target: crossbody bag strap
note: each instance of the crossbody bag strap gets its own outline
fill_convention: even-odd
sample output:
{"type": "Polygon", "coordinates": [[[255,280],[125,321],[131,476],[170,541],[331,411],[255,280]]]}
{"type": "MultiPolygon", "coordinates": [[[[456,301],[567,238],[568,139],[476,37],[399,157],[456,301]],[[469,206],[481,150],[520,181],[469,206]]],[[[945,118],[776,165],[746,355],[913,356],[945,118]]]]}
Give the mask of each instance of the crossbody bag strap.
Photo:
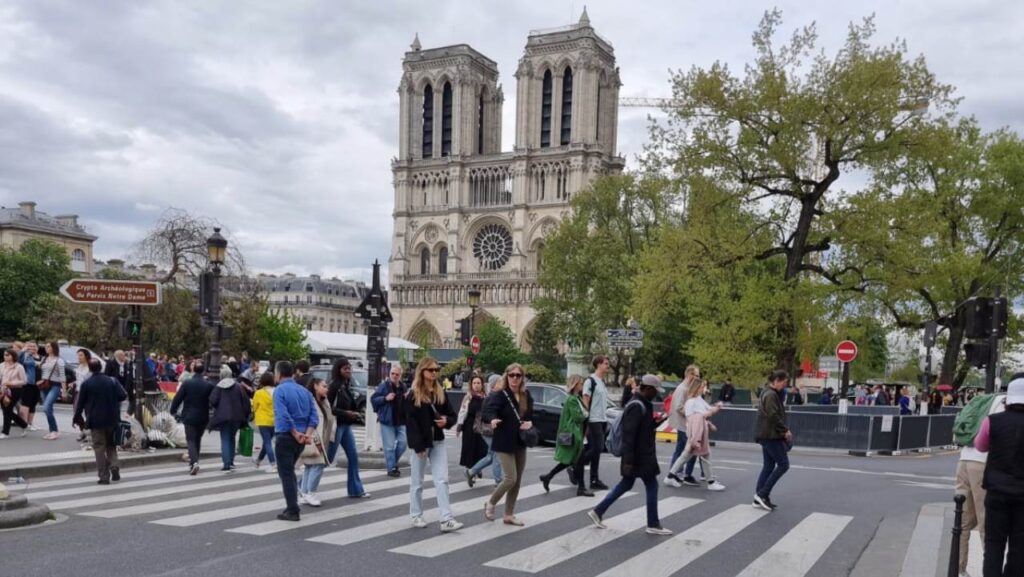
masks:
{"type": "Polygon", "coordinates": [[[520,425],[522,425],[522,420],[519,414],[516,406],[512,399],[507,390],[505,390],[505,395],[520,425]]]}

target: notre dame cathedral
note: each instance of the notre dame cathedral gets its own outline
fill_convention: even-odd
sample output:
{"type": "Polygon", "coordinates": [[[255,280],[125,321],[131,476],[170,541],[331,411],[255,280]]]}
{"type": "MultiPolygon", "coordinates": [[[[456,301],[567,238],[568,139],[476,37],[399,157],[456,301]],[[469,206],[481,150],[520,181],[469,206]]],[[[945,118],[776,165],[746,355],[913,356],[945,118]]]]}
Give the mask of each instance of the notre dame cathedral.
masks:
{"type": "Polygon", "coordinates": [[[501,152],[503,91],[498,81],[498,64],[466,44],[423,50],[417,37],[404,58],[400,86],[400,153],[393,163],[395,200],[393,244],[389,270],[390,302],[395,319],[390,334],[435,347],[458,347],[458,320],[470,315],[468,292],[475,287],[482,295],[474,320],[476,328],[487,318],[498,318],[512,329],[522,349],[528,350],[534,312],[531,302],[541,293],[537,281],[544,241],[568,215],[571,197],[597,177],[622,171],[625,159],[616,155],[618,103],[620,81],[612,45],[594,31],[585,10],[577,24],[556,29],[531,31],[517,69],[515,143],[512,152],[501,152]]]}

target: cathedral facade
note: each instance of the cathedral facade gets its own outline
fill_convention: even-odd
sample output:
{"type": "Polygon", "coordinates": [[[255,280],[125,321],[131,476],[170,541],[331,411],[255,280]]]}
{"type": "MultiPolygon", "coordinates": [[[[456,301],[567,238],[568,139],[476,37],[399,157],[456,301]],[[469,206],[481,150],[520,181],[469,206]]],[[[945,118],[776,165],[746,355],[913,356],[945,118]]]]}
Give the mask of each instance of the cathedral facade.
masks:
{"type": "Polygon", "coordinates": [[[474,326],[493,316],[511,328],[523,349],[528,351],[534,313],[530,303],[541,294],[537,279],[545,240],[569,214],[571,197],[599,176],[621,172],[625,161],[616,154],[617,111],[620,82],[612,45],[595,33],[585,11],[576,25],[531,32],[517,68],[515,142],[512,152],[501,151],[503,93],[496,63],[466,44],[424,50],[417,39],[405,55],[400,86],[400,151],[392,166],[395,197],[393,245],[389,265],[389,302],[395,317],[391,334],[434,347],[458,347],[458,320],[470,315],[468,292],[475,288],[482,294],[474,326]]]}

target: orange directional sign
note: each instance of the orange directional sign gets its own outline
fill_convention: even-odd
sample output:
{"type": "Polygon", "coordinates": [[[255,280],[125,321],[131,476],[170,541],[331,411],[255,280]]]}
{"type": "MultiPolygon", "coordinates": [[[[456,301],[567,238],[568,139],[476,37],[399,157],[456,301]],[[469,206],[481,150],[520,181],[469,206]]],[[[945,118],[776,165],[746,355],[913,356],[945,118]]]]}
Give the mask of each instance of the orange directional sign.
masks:
{"type": "Polygon", "coordinates": [[[155,306],[161,304],[162,284],[155,282],[145,281],[110,280],[94,279],[73,279],[64,284],[60,289],[61,293],[70,300],[77,303],[96,304],[109,304],[155,306]]]}

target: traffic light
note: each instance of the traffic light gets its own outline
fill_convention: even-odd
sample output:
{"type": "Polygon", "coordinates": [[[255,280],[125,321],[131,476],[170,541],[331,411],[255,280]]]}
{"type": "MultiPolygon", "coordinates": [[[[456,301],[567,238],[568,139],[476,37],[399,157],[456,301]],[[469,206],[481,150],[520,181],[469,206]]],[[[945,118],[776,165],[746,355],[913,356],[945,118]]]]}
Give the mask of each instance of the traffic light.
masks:
{"type": "Polygon", "coordinates": [[[970,339],[990,338],[993,327],[993,322],[995,319],[997,338],[1006,338],[1008,314],[1008,302],[1006,298],[995,299],[986,297],[972,297],[965,302],[966,311],[965,336],[970,339]],[[994,314],[994,309],[998,309],[998,313],[994,314]]]}
{"type": "Polygon", "coordinates": [[[469,347],[471,338],[470,318],[468,317],[459,320],[459,338],[461,345],[469,347]]]}
{"type": "Polygon", "coordinates": [[[141,326],[142,324],[140,320],[130,319],[119,319],[119,333],[121,337],[131,339],[136,339],[141,337],[141,326]]]}
{"type": "Polygon", "coordinates": [[[964,345],[965,355],[968,363],[974,367],[981,368],[989,364],[990,356],[990,349],[988,343],[982,342],[972,342],[964,345]]]}
{"type": "Polygon", "coordinates": [[[466,364],[468,367],[472,368],[474,364],[474,357],[475,356],[471,355],[467,357],[466,364]]]}

